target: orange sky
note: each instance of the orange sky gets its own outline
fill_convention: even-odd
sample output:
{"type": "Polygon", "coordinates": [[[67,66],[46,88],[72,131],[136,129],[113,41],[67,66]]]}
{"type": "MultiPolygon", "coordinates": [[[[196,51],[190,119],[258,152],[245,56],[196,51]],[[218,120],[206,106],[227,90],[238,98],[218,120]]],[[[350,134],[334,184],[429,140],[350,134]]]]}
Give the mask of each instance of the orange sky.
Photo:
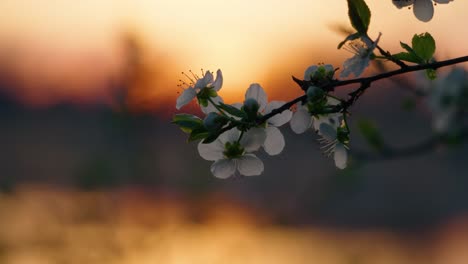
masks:
{"type": "MultiPolygon", "coordinates": [[[[320,62],[333,63],[338,67],[350,54],[343,50],[337,50],[336,45],[343,37],[331,30],[331,25],[348,24],[345,0],[314,1],[308,0],[281,1],[277,0],[238,1],[192,0],[138,0],[64,1],[4,0],[0,2],[2,13],[0,19],[0,68],[6,76],[15,80],[14,93],[25,102],[29,104],[47,105],[63,101],[91,103],[112,103],[117,86],[124,84],[132,87],[129,95],[134,105],[157,105],[167,101],[172,102],[180,89],[177,85],[181,71],[207,69],[214,71],[221,67],[225,77],[225,84],[221,93],[228,101],[241,100],[244,92],[250,83],[259,82],[275,98],[289,99],[299,92],[289,78],[293,74],[301,78],[303,70],[309,65],[320,62]],[[132,65],[134,70],[123,70],[125,65],[132,65]]],[[[413,15],[411,10],[395,8],[390,1],[367,1],[373,14],[371,24],[371,37],[382,31],[381,45],[388,49],[398,51],[398,40],[409,42],[413,34],[429,31],[437,41],[439,58],[468,55],[468,18],[463,10],[468,10],[468,1],[456,0],[447,5],[437,5],[433,20],[428,23],[419,22],[413,15]]]]}

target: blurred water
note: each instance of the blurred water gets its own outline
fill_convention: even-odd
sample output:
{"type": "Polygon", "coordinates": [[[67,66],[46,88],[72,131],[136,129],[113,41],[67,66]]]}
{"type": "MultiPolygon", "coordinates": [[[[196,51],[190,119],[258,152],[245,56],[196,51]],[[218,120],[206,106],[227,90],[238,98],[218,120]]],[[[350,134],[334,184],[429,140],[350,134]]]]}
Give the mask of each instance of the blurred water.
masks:
{"type": "Polygon", "coordinates": [[[85,192],[34,185],[19,187],[14,194],[0,194],[0,262],[9,264],[64,263],[162,263],[166,264],[189,263],[199,264],[220,263],[306,263],[343,264],[347,263],[400,264],[430,263],[435,264],[462,264],[467,259],[466,251],[460,249],[468,247],[468,219],[438,227],[430,232],[415,234],[396,233],[377,229],[356,231],[314,227],[290,227],[274,225],[265,220],[260,211],[250,211],[218,197],[198,203],[192,201],[132,188],[111,191],[85,192]],[[189,213],[192,206],[200,209],[200,204],[211,204],[198,212],[204,217],[193,218],[189,213]]]}

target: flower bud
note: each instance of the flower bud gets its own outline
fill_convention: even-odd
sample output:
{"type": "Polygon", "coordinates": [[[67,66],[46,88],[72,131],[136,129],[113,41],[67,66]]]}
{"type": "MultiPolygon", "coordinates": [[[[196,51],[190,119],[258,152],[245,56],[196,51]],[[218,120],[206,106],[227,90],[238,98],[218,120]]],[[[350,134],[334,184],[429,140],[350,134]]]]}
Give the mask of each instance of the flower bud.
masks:
{"type": "Polygon", "coordinates": [[[259,103],[254,99],[253,98],[249,98],[244,101],[243,107],[244,113],[245,111],[250,119],[255,119],[257,116],[258,111],[260,107],[259,103]]]}
{"type": "Polygon", "coordinates": [[[219,130],[228,122],[227,118],[215,112],[210,112],[205,118],[203,121],[203,124],[206,129],[210,131],[215,131],[219,130]]]}
{"type": "Polygon", "coordinates": [[[320,88],[316,86],[310,86],[307,91],[308,102],[309,101],[315,101],[323,97],[324,93],[324,91],[320,88]]]}

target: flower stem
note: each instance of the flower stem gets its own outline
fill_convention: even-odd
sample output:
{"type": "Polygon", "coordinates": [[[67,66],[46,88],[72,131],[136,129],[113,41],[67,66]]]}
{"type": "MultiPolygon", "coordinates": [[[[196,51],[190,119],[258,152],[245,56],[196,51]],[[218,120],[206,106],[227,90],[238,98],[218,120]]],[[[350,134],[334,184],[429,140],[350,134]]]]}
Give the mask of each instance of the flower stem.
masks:
{"type": "Polygon", "coordinates": [[[208,97],[208,100],[222,115],[228,117],[228,115],[216,104],[215,103],[211,98],[212,97],[208,97]]]}

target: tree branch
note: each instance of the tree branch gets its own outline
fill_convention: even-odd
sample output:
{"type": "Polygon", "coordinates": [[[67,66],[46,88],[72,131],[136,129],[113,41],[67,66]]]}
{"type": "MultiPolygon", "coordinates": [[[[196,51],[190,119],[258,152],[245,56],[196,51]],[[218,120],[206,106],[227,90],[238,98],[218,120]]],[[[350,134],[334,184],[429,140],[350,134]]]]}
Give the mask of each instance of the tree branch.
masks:
{"type": "MultiPolygon", "coordinates": [[[[332,91],[337,87],[353,84],[361,84],[361,86],[356,90],[350,93],[350,98],[342,103],[343,104],[336,107],[333,112],[338,112],[342,110],[346,110],[350,107],[363,95],[365,91],[371,87],[372,82],[402,74],[429,69],[433,69],[435,70],[439,68],[461,63],[468,62],[468,56],[465,56],[443,61],[419,65],[410,66],[406,66],[400,69],[376,75],[373,76],[333,82],[325,85],[322,89],[332,91]]],[[[286,103],[282,106],[274,110],[270,113],[257,120],[257,123],[260,124],[272,117],[283,112],[299,102],[306,100],[306,95],[302,95],[286,103]]],[[[314,85],[307,81],[303,81],[299,80],[301,84],[301,88],[312,85],[314,85]]],[[[297,78],[293,77],[297,83],[297,78]]]]}

